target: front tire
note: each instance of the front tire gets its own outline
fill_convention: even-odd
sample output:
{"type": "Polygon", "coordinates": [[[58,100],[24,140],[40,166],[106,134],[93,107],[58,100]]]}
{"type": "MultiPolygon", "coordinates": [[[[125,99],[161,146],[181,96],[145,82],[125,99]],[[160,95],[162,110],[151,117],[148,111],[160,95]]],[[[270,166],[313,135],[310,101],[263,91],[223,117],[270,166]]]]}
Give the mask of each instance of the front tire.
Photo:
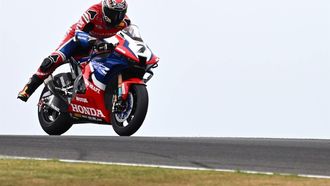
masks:
{"type": "Polygon", "coordinates": [[[39,122],[42,128],[47,134],[52,135],[58,136],[63,134],[69,130],[72,126],[73,125],[69,114],[65,112],[58,112],[45,104],[42,103],[42,99],[46,99],[51,96],[54,96],[48,89],[46,86],[43,90],[39,100],[38,109],[38,114],[39,122]]]}
{"type": "Polygon", "coordinates": [[[134,134],[140,128],[143,123],[147,113],[148,107],[148,93],[145,85],[135,84],[130,87],[130,90],[129,95],[126,101],[127,108],[126,108],[124,112],[120,113],[116,113],[112,112],[112,125],[115,132],[120,136],[130,136],[134,134]]]}

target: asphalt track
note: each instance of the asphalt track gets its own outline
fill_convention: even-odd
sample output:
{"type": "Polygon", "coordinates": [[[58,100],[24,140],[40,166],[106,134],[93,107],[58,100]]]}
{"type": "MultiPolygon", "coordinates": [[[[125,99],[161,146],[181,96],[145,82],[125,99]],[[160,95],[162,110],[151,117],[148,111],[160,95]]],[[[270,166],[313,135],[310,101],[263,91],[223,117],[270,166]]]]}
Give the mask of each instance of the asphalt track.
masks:
{"type": "Polygon", "coordinates": [[[78,160],[139,164],[162,165],[192,167],[214,169],[226,169],[248,171],[256,171],[278,173],[298,174],[330,176],[330,140],[277,139],[258,139],[236,138],[155,138],[133,137],[129,138],[123,137],[59,137],[37,136],[0,136],[0,155],[7,156],[78,160]]]}

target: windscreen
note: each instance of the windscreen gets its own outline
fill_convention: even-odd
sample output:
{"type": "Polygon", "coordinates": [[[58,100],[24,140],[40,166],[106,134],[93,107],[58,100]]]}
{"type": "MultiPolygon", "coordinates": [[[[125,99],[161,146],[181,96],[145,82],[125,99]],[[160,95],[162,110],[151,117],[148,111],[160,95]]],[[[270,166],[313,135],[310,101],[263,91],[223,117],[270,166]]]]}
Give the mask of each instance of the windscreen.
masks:
{"type": "Polygon", "coordinates": [[[142,38],[140,34],[138,26],[134,25],[130,25],[130,26],[124,29],[123,32],[132,38],[132,39],[143,42],[142,38]]]}

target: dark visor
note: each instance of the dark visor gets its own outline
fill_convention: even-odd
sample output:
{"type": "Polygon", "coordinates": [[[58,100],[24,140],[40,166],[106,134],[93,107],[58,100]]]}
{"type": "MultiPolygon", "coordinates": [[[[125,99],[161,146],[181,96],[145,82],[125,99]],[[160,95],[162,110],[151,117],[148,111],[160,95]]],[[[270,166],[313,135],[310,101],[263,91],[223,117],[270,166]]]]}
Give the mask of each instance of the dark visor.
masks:
{"type": "Polygon", "coordinates": [[[122,11],[123,10],[113,10],[115,9],[104,8],[104,12],[105,16],[109,18],[111,21],[111,25],[116,25],[120,24],[123,19],[124,19],[126,14],[126,10],[122,11]]]}

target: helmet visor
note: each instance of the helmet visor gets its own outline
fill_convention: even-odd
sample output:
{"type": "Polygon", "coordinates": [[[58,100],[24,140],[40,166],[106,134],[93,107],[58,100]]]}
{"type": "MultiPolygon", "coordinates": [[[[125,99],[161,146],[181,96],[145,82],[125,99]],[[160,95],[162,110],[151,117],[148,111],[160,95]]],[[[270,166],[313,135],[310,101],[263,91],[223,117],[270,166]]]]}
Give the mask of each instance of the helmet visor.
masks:
{"type": "Polygon", "coordinates": [[[104,15],[105,21],[109,24],[113,26],[119,25],[122,22],[126,15],[126,8],[125,10],[121,10],[111,9],[105,7],[104,10],[104,15]]]}

